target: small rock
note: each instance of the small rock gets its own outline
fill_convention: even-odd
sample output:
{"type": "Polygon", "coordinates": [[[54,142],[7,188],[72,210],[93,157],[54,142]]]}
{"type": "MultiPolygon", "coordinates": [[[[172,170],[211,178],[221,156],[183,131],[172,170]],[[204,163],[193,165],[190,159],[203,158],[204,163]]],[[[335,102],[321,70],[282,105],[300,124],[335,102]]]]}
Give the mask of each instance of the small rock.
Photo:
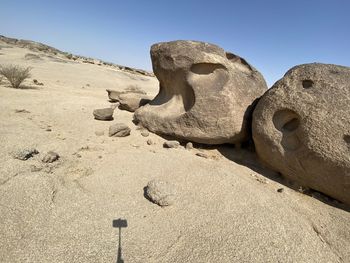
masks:
{"type": "Polygon", "coordinates": [[[148,137],[149,136],[149,132],[147,131],[142,131],[141,134],[143,137],[148,137]]]}
{"type": "Polygon", "coordinates": [[[110,126],[109,129],[109,136],[118,137],[124,137],[130,135],[131,130],[126,124],[122,123],[117,123],[115,124],[110,126]]]}
{"type": "Polygon", "coordinates": [[[51,163],[59,159],[60,158],[59,154],[56,153],[52,151],[50,151],[43,157],[42,162],[47,163],[51,163]]]}
{"type": "Polygon", "coordinates": [[[17,109],[16,108],[15,113],[29,113],[31,112],[25,109],[17,109]]]}
{"type": "Polygon", "coordinates": [[[82,155],[78,153],[79,154],[76,154],[77,159],[78,158],[81,158],[82,156],[82,155]]]}
{"type": "Polygon", "coordinates": [[[38,172],[42,170],[43,168],[44,167],[40,167],[35,165],[31,165],[30,167],[30,171],[33,172],[38,172]]]}
{"type": "Polygon", "coordinates": [[[206,160],[209,156],[207,154],[200,152],[196,153],[196,156],[203,157],[201,158],[206,158],[206,160]]]}
{"type": "Polygon", "coordinates": [[[29,149],[25,149],[17,151],[18,152],[13,153],[13,157],[16,159],[22,160],[24,161],[30,158],[39,153],[35,148],[31,148],[29,149]]]}
{"type": "Polygon", "coordinates": [[[142,106],[143,106],[150,102],[151,98],[151,97],[148,96],[143,94],[137,93],[122,93],[124,94],[120,94],[118,99],[120,103],[119,108],[119,109],[124,110],[126,110],[131,112],[135,112],[136,110],[142,106]]]}
{"type": "Polygon", "coordinates": [[[194,147],[193,148],[193,143],[192,142],[188,142],[185,147],[187,150],[193,149],[194,147]]]}
{"type": "Polygon", "coordinates": [[[147,185],[146,190],[146,194],[149,199],[160,206],[167,206],[171,205],[175,202],[176,198],[176,190],[174,186],[170,183],[165,181],[157,180],[151,180],[147,185]]]}
{"type": "Polygon", "coordinates": [[[101,131],[95,131],[95,135],[98,136],[103,136],[104,135],[104,131],[100,130],[101,131]]]}
{"type": "Polygon", "coordinates": [[[119,91],[107,89],[106,91],[107,91],[110,102],[115,102],[119,101],[119,95],[122,93],[119,91]]]}
{"type": "Polygon", "coordinates": [[[44,84],[40,82],[36,79],[33,79],[33,83],[36,85],[38,85],[43,86],[44,84]]]}
{"type": "Polygon", "coordinates": [[[53,129],[47,128],[45,131],[51,132],[52,130],[53,129]]]}
{"type": "Polygon", "coordinates": [[[153,145],[155,143],[150,139],[148,139],[147,142],[148,145],[153,145]]]}
{"type": "Polygon", "coordinates": [[[166,148],[177,148],[181,145],[180,144],[178,141],[172,140],[174,141],[168,141],[164,142],[163,147],[166,148]]]}
{"type": "Polygon", "coordinates": [[[261,177],[256,177],[256,180],[261,183],[263,184],[267,184],[268,182],[265,178],[261,177]]]}
{"type": "Polygon", "coordinates": [[[93,114],[96,120],[113,120],[113,115],[114,109],[110,108],[104,108],[102,109],[95,109],[93,112],[93,114]]]}
{"type": "Polygon", "coordinates": [[[281,188],[277,189],[277,192],[282,193],[284,190],[284,188],[281,188]]]}

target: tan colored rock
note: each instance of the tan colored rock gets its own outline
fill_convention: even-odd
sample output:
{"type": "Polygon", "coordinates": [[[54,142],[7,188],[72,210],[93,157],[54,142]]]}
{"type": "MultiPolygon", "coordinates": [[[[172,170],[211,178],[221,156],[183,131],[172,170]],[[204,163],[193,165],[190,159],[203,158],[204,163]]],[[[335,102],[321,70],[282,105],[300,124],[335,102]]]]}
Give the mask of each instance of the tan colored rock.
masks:
{"type": "Polygon", "coordinates": [[[150,102],[150,101],[152,98],[144,94],[140,93],[123,93],[125,94],[121,94],[118,96],[119,104],[119,109],[126,110],[132,112],[133,112],[139,108],[140,107],[145,105],[150,102]]]}
{"type": "Polygon", "coordinates": [[[146,192],[147,196],[151,201],[160,206],[168,206],[173,205],[176,200],[177,191],[176,190],[174,185],[166,181],[164,181],[155,179],[148,182],[146,189],[146,192]]]}
{"type": "Polygon", "coordinates": [[[130,135],[131,130],[126,124],[122,123],[118,123],[111,125],[109,128],[109,136],[112,137],[125,137],[130,135]]]}
{"type": "Polygon", "coordinates": [[[226,52],[218,46],[202,42],[188,41],[175,41],[155,44],[151,48],[151,55],[154,72],[160,83],[160,90],[157,96],[147,105],[137,110],[134,116],[136,121],[149,130],[156,133],[174,136],[178,138],[200,143],[213,144],[234,143],[246,140],[248,136],[248,124],[253,102],[264,93],[267,88],[263,76],[243,59],[233,54],[226,52]]]}
{"type": "Polygon", "coordinates": [[[103,108],[101,109],[95,109],[93,112],[94,118],[97,120],[103,120],[108,121],[113,120],[113,116],[114,110],[113,108],[103,108]]]}
{"type": "Polygon", "coordinates": [[[288,71],[285,76],[266,92],[257,105],[253,115],[253,137],[258,155],[263,162],[272,168],[280,172],[286,177],[298,182],[304,186],[317,190],[344,202],[350,204],[350,75],[350,68],[341,66],[314,63],[297,66],[288,71]]]}

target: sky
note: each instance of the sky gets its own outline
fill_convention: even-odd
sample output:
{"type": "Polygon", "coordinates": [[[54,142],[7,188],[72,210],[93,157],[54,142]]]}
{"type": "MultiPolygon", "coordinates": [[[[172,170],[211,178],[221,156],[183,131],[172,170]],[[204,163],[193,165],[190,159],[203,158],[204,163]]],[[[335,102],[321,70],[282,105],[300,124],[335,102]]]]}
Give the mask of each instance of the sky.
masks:
{"type": "Polygon", "coordinates": [[[170,1],[162,0],[135,1],[131,0],[101,0],[97,1],[81,0],[0,0],[0,35],[41,42],[71,53],[97,58],[123,65],[149,70],[152,68],[149,52],[150,46],[154,43],[175,40],[196,40],[217,44],[223,48],[244,58],[263,74],[269,86],[282,77],[287,70],[298,64],[317,62],[328,63],[350,66],[350,0],[240,0],[242,1],[217,0],[213,1],[183,0],[170,1]]]}

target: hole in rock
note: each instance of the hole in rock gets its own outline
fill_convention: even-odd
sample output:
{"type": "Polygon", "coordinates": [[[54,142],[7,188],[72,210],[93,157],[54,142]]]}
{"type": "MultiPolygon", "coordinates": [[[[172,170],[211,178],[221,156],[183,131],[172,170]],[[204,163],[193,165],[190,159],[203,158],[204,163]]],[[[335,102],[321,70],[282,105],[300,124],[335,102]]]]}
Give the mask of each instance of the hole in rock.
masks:
{"type": "Polygon", "coordinates": [[[293,111],[291,110],[285,109],[276,112],[273,117],[273,122],[276,129],[281,131],[284,132],[292,132],[296,130],[299,126],[300,124],[299,115],[293,111]]]}
{"type": "Polygon", "coordinates": [[[344,138],[344,140],[349,146],[350,148],[350,135],[344,135],[343,140],[344,138]]]}
{"type": "Polygon", "coordinates": [[[207,75],[213,73],[215,70],[220,69],[226,70],[226,69],[223,65],[219,64],[205,63],[200,63],[192,65],[191,70],[193,73],[201,75],[207,75]]]}
{"type": "Polygon", "coordinates": [[[312,80],[303,80],[302,83],[303,88],[308,89],[312,87],[313,87],[314,83],[312,80]]]}

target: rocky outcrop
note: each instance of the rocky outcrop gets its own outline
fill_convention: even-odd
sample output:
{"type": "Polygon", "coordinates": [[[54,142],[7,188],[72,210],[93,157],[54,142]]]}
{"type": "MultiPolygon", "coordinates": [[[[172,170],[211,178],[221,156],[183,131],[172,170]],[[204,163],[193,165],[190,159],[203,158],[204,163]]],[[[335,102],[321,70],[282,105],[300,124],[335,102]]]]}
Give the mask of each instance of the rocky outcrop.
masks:
{"type": "Polygon", "coordinates": [[[134,116],[136,121],[149,130],[156,133],[173,136],[190,141],[208,144],[237,143],[248,139],[249,118],[254,101],[264,93],[267,87],[262,75],[243,59],[233,54],[226,52],[218,46],[202,42],[188,41],[174,41],[156,44],[151,47],[151,55],[154,72],[160,83],[160,90],[158,95],[147,105],[137,110],[134,116]]]}
{"type": "Polygon", "coordinates": [[[317,190],[344,202],[350,204],[350,75],[350,68],[341,66],[314,63],[297,66],[288,71],[283,78],[274,84],[259,101],[253,115],[253,137],[259,158],[271,168],[280,172],[286,177],[310,188],[317,190]]]}

